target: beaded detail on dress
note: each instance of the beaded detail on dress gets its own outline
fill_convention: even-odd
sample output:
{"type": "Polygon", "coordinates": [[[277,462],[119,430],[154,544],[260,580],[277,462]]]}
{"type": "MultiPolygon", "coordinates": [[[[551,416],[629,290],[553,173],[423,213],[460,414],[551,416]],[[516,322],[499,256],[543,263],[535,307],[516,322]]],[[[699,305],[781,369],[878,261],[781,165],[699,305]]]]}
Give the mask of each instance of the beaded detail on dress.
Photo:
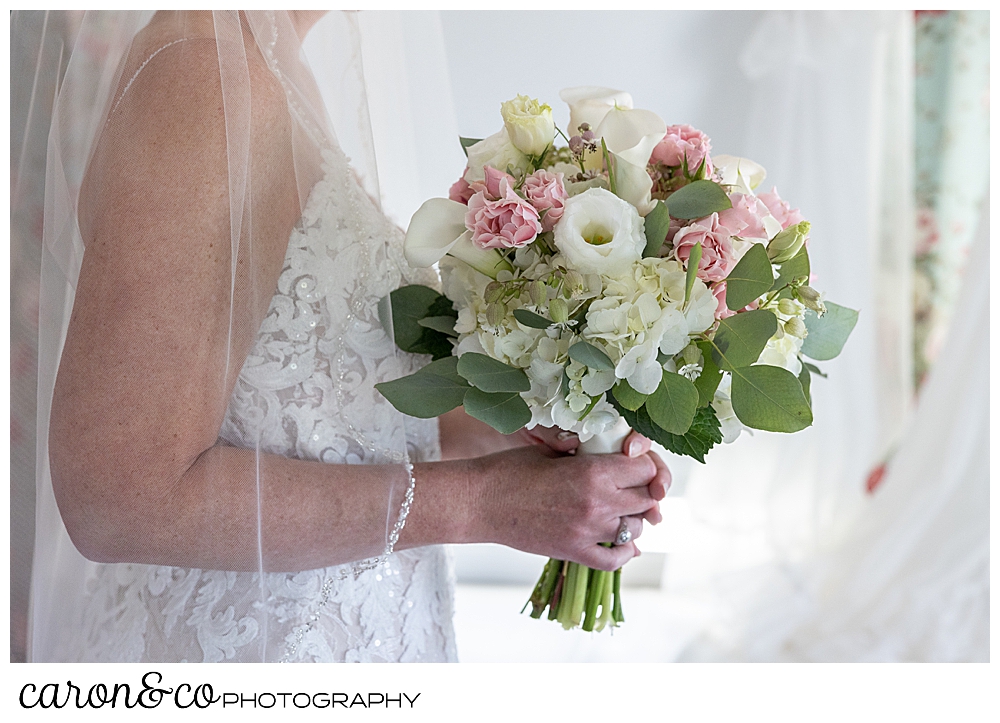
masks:
{"type": "MultiPolygon", "coordinates": [[[[374,383],[415,371],[423,360],[398,352],[378,321],[378,301],[403,283],[434,283],[433,272],[410,270],[402,257],[402,235],[375,206],[353,178],[347,160],[337,148],[322,150],[324,176],[312,191],[297,228],[292,232],[276,293],[237,382],[219,435],[222,442],[293,458],[337,464],[405,463],[404,444],[413,463],[438,458],[437,421],[406,419],[405,432],[398,413],[374,389],[374,383]]],[[[456,653],[452,623],[452,573],[444,548],[432,547],[394,553],[376,569],[344,575],[351,565],[291,573],[255,574],[127,564],[97,566],[81,616],[83,650],[68,651],[68,659],[103,661],[272,661],[455,661],[456,653]]],[[[393,501],[389,528],[394,523],[405,484],[393,501]]],[[[418,479],[415,504],[421,504],[418,479]]]]}

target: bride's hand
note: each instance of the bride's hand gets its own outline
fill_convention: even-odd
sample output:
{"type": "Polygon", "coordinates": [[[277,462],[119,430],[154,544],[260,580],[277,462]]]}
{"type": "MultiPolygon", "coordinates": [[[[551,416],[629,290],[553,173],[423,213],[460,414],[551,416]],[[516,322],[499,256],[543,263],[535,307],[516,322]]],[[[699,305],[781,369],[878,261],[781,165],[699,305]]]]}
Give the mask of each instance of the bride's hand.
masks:
{"type": "Polygon", "coordinates": [[[477,484],[473,537],[546,556],[571,560],[597,569],[614,570],[639,553],[634,542],[641,532],[643,518],[655,523],[660,520],[658,505],[670,483],[670,472],[658,456],[648,451],[632,457],[616,454],[550,457],[538,446],[515,449],[469,461],[477,484]],[[614,541],[623,518],[634,536],[629,543],[608,548],[598,543],[614,541]]]}

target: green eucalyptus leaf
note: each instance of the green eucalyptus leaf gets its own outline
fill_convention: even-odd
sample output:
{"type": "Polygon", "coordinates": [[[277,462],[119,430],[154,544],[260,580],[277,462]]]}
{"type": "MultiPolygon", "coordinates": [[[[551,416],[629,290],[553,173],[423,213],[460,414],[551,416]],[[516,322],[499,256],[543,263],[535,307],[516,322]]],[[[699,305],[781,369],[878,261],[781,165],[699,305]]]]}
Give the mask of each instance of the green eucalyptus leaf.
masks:
{"type": "Polygon", "coordinates": [[[820,376],[823,378],[827,378],[827,374],[822,372],[819,368],[812,364],[803,360],[802,361],[803,367],[809,370],[812,374],[820,376]]]}
{"type": "Polygon", "coordinates": [[[757,361],[767,342],[777,330],[777,317],[770,311],[762,309],[737,314],[720,321],[713,342],[712,358],[716,365],[724,371],[732,371],[736,368],[749,366],[757,361]]]}
{"type": "Polygon", "coordinates": [[[810,391],[811,375],[807,367],[803,364],[798,377],[804,395],[807,403],[811,406],[811,395],[810,391]]]}
{"type": "Polygon", "coordinates": [[[722,378],[722,372],[716,364],[712,356],[712,346],[710,342],[700,342],[697,346],[701,349],[703,358],[703,368],[701,373],[694,383],[699,395],[698,407],[703,407],[711,403],[722,378]]]}
{"type": "Polygon", "coordinates": [[[424,332],[424,327],[420,326],[418,321],[427,316],[430,308],[440,295],[434,289],[421,285],[408,285],[392,291],[389,296],[392,314],[392,325],[394,333],[394,339],[397,346],[404,351],[415,353],[413,348],[420,340],[424,332]]]}
{"type": "Polygon", "coordinates": [[[531,413],[528,406],[517,392],[487,392],[473,388],[468,390],[464,400],[464,407],[467,414],[484,422],[503,434],[512,434],[526,425],[531,419],[531,413]]]}
{"type": "Polygon", "coordinates": [[[513,310],[513,315],[518,322],[530,328],[543,329],[547,328],[553,324],[552,321],[534,312],[521,308],[513,310]]]}
{"type": "Polygon", "coordinates": [[[733,269],[726,279],[726,305],[733,312],[743,308],[770,290],[774,282],[772,267],[765,248],[762,244],[753,244],[733,269]]]}
{"type": "Polygon", "coordinates": [[[469,138],[460,136],[459,141],[464,153],[468,158],[468,149],[477,143],[484,139],[469,138]]]}
{"type": "Polygon", "coordinates": [[[690,427],[698,406],[699,394],[694,384],[686,378],[676,373],[664,371],[660,384],[646,401],[645,408],[651,420],[659,427],[672,434],[683,435],[690,427]]]}
{"type": "Polygon", "coordinates": [[[675,218],[686,219],[695,219],[704,217],[716,212],[731,208],[732,204],[725,191],[719,184],[709,180],[696,180],[682,187],[669,196],[667,200],[670,215],[675,218]]]}
{"type": "Polygon", "coordinates": [[[445,413],[462,404],[466,394],[470,389],[469,385],[457,372],[458,358],[448,357],[430,363],[414,374],[396,380],[376,384],[375,388],[399,411],[408,415],[421,418],[433,418],[445,413]]]}
{"type": "Polygon", "coordinates": [[[810,309],[805,312],[805,324],[808,332],[801,349],[802,354],[819,361],[826,361],[838,356],[857,322],[859,312],[830,302],[824,302],[828,312],[820,316],[810,309]]]}
{"type": "Polygon", "coordinates": [[[429,316],[418,320],[417,322],[420,326],[441,332],[449,336],[456,337],[458,336],[454,329],[456,317],[452,316],[429,316]]]}
{"type": "Polygon", "coordinates": [[[703,252],[702,244],[699,240],[691,249],[687,263],[685,290],[685,304],[690,298],[703,252]]]}
{"type": "Polygon", "coordinates": [[[646,239],[646,245],[642,255],[645,258],[658,256],[669,230],[670,214],[666,205],[663,201],[658,200],[650,213],[645,216],[644,223],[644,231],[646,239]]]}
{"type": "Polygon", "coordinates": [[[732,371],[731,401],[737,418],[747,427],[768,431],[789,433],[799,431],[812,424],[812,412],[800,382],[792,373],[780,367],[765,365],[738,367],[732,371]]]}
{"type": "Polygon", "coordinates": [[[527,376],[523,370],[506,364],[483,354],[472,352],[467,352],[458,359],[457,370],[460,375],[476,388],[486,392],[517,392],[528,391],[531,385],[527,376]]]}
{"type": "Polygon", "coordinates": [[[788,285],[797,280],[802,279],[808,280],[810,273],[810,263],[807,249],[803,246],[795,256],[779,265],[779,276],[774,281],[770,290],[778,290],[788,285]]]}
{"type": "Polygon", "coordinates": [[[630,386],[626,380],[622,379],[616,383],[612,390],[612,394],[621,406],[631,411],[635,411],[645,403],[649,395],[643,394],[636,391],[630,386]]]}
{"type": "Polygon", "coordinates": [[[568,354],[571,359],[585,365],[590,368],[605,371],[614,370],[615,366],[607,354],[597,347],[587,342],[580,341],[568,348],[568,354]]]}

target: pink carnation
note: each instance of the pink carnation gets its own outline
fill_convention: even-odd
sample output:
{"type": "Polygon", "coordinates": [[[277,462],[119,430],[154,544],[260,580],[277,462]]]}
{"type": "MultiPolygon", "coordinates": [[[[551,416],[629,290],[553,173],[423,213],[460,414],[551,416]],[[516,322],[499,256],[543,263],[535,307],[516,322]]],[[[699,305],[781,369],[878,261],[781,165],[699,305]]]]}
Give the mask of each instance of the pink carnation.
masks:
{"type": "Polygon", "coordinates": [[[673,240],[674,248],[677,259],[686,264],[690,256],[691,250],[699,241],[702,245],[702,254],[696,277],[706,282],[720,281],[726,278],[735,264],[734,253],[729,229],[721,224],[718,213],[714,213],[679,230],[673,240]]]}
{"type": "Polygon", "coordinates": [[[757,194],[758,199],[763,202],[771,214],[781,225],[783,230],[804,220],[798,209],[792,209],[788,203],[780,198],[776,188],[772,188],[770,192],[757,194]]]}
{"type": "Polygon", "coordinates": [[[449,188],[449,199],[467,205],[474,192],[468,182],[462,176],[449,188]]]}
{"type": "Polygon", "coordinates": [[[541,215],[543,231],[551,231],[562,216],[568,195],[563,184],[563,174],[540,169],[536,171],[526,179],[522,187],[525,198],[541,215]]]}
{"type": "Polygon", "coordinates": [[[711,147],[709,138],[702,132],[688,125],[674,125],[668,127],[665,136],[654,149],[651,156],[651,160],[667,166],[680,166],[686,157],[689,172],[695,173],[704,159],[707,173],[711,174],[713,168],[709,154],[711,147]]]}
{"type": "Polygon", "coordinates": [[[510,175],[506,173],[489,166],[484,166],[484,171],[485,177],[483,181],[474,181],[470,186],[473,193],[483,193],[486,198],[491,201],[496,201],[502,199],[506,194],[506,189],[514,185],[515,179],[510,175]]]}
{"type": "Polygon", "coordinates": [[[502,185],[503,197],[497,200],[489,200],[482,191],[475,193],[470,200],[465,218],[466,225],[472,233],[472,242],[483,249],[522,247],[532,242],[542,230],[538,211],[531,205],[516,195],[512,187],[504,181],[502,185]]]}
{"type": "Polygon", "coordinates": [[[726,298],[726,283],[717,283],[713,288],[712,291],[717,301],[717,307],[715,314],[715,319],[724,319],[736,314],[737,312],[730,310],[727,305],[726,298]]]}
{"type": "Polygon", "coordinates": [[[733,207],[719,212],[719,223],[728,228],[731,236],[737,236],[741,238],[753,238],[767,240],[767,233],[762,220],[769,212],[767,206],[755,197],[732,192],[729,196],[733,207]]]}

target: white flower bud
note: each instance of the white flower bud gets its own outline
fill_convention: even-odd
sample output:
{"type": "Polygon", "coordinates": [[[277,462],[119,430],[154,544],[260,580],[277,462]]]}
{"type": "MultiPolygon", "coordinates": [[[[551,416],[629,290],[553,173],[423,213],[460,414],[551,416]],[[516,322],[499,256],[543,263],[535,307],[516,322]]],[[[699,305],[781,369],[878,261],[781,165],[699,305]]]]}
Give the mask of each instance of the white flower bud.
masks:
{"type": "Polygon", "coordinates": [[[558,297],[553,299],[549,302],[549,312],[551,320],[557,323],[562,323],[567,321],[569,317],[568,303],[563,299],[558,297]]]}
{"type": "Polygon", "coordinates": [[[545,282],[539,278],[530,283],[528,289],[531,302],[535,305],[541,307],[547,302],[547,286],[545,282]]]}
{"type": "Polygon", "coordinates": [[[696,364],[700,362],[702,357],[701,351],[695,344],[689,344],[682,352],[682,357],[687,364],[696,364]]]}
{"type": "Polygon", "coordinates": [[[504,285],[498,282],[494,281],[487,285],[484,291],[484,300],[488,303],[493,303],[499,301],[503,295],[504,291],[504,285]]]}
{"type": "Polygon", "coordinates": [[[488,326],[496,328],[501,325],[506,315],[506,305],[499,303],[492,303],[487,305],[485,314],[488,326]]]}
{"type": "Polygon", "coordinates": [[[821,294],[808,286],[803,286],[798,289],[798,296],[802,303],[808,308],[820,314],[826,313],[826,308],[821,299],[821,294]]]}
{"type": "Polygon", "coordinates": [[[793,317],[784,323],[784,331],[788,333],[789,335],[800,338],[805,338],[807,331],[805,325],[801,319],[797,317],[793,317]]]}
{"type": "Polygon", "coordinates": [[[794,257],[799,251],[808,237],[811,225],[808,221],[803,221],[778,233],[767,245],[767,253],[770,260],[774,263],[782,263],[794,257]]]}
{"type": "Polygon", "coordinates": [[[778,304],[778,308],[781,313],[790,316],[795,316],[799,313],[799,308],[792,299],[784,298],[779,300],[778,304]]]}

